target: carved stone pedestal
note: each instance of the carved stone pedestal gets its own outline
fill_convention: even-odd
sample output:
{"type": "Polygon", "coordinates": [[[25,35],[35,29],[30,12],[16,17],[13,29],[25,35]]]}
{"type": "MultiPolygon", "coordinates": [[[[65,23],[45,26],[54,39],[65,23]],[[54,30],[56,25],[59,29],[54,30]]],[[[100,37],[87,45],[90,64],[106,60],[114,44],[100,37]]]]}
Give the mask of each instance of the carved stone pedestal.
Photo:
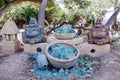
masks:
{"type": "Polygon", "coordinates": [[[45,50],[48,44],[49,43],[38,43],[36,44],[24,44],[24,52],[27,53],[37,53],[36,49],[39,47],[41,48],[43,53],[45,53],[45,50]]]}
{"type": "Polygon", "coordinates": [[[67,40],[62,40],[58,39],[52,35],[47,37],[47,42],[49,43],[56,42],[60,42],[58,41],[63,42],[65,42],[76,45],[83,43],[84,39],[82,37],[78,38],[71,39],[67,40]]]}
{"type": "Polygon", "coordinates": [[[105,54],[111,53],[110,52],[110,44],[100,45],[90,44],[87,42],[84,43],[77,46],[79,51],[82,53],[80,54],[87,54],[94,57],[99,57],[104,55],[105,54]]]}
{"type": "Polygon", "coordinates": [[[10,54],[14,53],[19,50],[20,50],[20,44],[19,40],[9,41],[4,41],[3,39],[2,44],[2,53],[5,54],[10,54]]]}

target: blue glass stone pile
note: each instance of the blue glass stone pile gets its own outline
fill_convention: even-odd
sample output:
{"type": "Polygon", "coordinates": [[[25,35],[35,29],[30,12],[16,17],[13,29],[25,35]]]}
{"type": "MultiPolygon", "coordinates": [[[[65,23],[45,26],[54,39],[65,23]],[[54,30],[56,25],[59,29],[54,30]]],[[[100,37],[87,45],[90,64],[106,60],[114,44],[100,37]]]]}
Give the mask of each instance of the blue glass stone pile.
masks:
{"type": "Polygon", "coordinates": [[[63,26],[61,27],[60,27],[56,29],[55,30],[56,33],[74,33],[75,32],[72,28],[71,26],[63,26]]]}
{"type": "MultiPolygon", "coordinates": [[[[33,65],[34,65],[32,69],[30,69],[30,74],[31,74],[37,77],[38,78],[42,79],[43,80],[51,79],[52,80],[70,80],[70,78],[71,76],[75,78],[76,79],[82,78],[89,77],[92,75],[96,68],[96,67],[99,68],[100,68],[101,60],[100,58],[95,58],[94,60],[94,58],[87,55],[82,55],[84,56],[81,56],[76,64],[77,65],[75,65],[72,67],[68,69],[62,69],[64,68],[58,69],[54,68],[49,62],[48,68],[44,69],[39,69],[37,62],[33,63],[33,65]]],[[[36,54],[34,56],[33,54],[30,58],[29,57],[30,61],[36,61],[37,54],[36,54]]]]}
{"type": "Polygon", "coordinates": [[[78,52],[77,51],[74,47],[66,47],[61,45],[55,44],[51,46],[50,47],[48,51],[48,52],[52,57],[65,60],[72,58],[76,56],[78,52]]]}

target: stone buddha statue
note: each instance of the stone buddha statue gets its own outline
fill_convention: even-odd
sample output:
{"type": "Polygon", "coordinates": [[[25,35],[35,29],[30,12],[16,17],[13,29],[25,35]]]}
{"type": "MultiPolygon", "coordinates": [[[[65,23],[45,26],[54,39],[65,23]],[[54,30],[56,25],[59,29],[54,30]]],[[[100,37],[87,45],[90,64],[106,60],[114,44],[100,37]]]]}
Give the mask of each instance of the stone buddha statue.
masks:
{"type": "Polygon", "coordinates": [[[22,34],[24,44],[25,43],[31,43],[29,44],[39,43],[43,41],[44,37],[44,29],[40,26],[38,25],[36,19],[35,18],[31,18],[29,22],[29,25],[26,26],[25,30],[22,34]]]}
{"type": "Polygon", "coordinates": [[[89,32],[87,36],[88,36],[88,42],[91,44],[95,44],[99,45],[108,44],[110,43],[109,30],[109,28],[107,28],[103,25],[102,24],[101,18],[100,20],[99,17],[96,21],[95,25],[93,27],[89,32]]]}

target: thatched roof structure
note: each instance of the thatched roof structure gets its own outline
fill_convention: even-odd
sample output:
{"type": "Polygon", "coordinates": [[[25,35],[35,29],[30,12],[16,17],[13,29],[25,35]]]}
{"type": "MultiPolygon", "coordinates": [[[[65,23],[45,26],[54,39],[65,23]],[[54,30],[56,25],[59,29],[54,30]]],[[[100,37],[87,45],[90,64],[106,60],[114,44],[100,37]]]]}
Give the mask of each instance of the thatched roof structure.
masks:
{"type": "Polygon", "coordinates": [[[1,34],[15,34],[19,33],[19,31],[17,27],[17,26],[14,21],[7,20],[4,25],[1,31],[1,34]]]}

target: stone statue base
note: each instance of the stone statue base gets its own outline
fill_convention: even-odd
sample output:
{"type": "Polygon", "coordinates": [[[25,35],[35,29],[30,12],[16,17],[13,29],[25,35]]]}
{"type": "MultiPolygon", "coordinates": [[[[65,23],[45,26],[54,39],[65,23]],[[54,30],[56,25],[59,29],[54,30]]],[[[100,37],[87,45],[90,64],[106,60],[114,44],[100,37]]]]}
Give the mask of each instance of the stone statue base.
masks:
{"type": "Polygon", "coordinates": [[[6,54],[11,54],[16,52],[21,49],[20,46],[20,41],[18,40],[11,41],[7,41],[3,40],[2,43],[2,51],[3,55],[6,54]]]}
{"type": "Polygon", "coordinates": [[[26,53],[31,53],[29,54],[33,53],[31,54],[36,53],[38,52],[36,50],[39,46],[41,48],[43,53],[45,53],[45,50],[48,44],[49,43],[39,43],[35,44],[24,44],[24,52],[26,53]]]}
{"type": "Polygon", "coordinates": [[[58,41],[63,42],[67,42],[67,43],[76,45],[80,44],[84,42],[84,39],[82,37],[78,38],[75,38],[67,40],[62,40],[58,39],[52,35],[47,37],[47,42],[49,43],[56,42],[60,42],[58,41]]]}
{"type": "Polygon", "coordinates": [[[79,51],[80,49],[81,54],[87,54],[93,57],[99,57],[104,55],[105,54],[111,53],[110,52],[110,44],[101,45],[91,44],[90,44],[87,42],[84,43],[77,46],[78,48],[79,51]]]}

